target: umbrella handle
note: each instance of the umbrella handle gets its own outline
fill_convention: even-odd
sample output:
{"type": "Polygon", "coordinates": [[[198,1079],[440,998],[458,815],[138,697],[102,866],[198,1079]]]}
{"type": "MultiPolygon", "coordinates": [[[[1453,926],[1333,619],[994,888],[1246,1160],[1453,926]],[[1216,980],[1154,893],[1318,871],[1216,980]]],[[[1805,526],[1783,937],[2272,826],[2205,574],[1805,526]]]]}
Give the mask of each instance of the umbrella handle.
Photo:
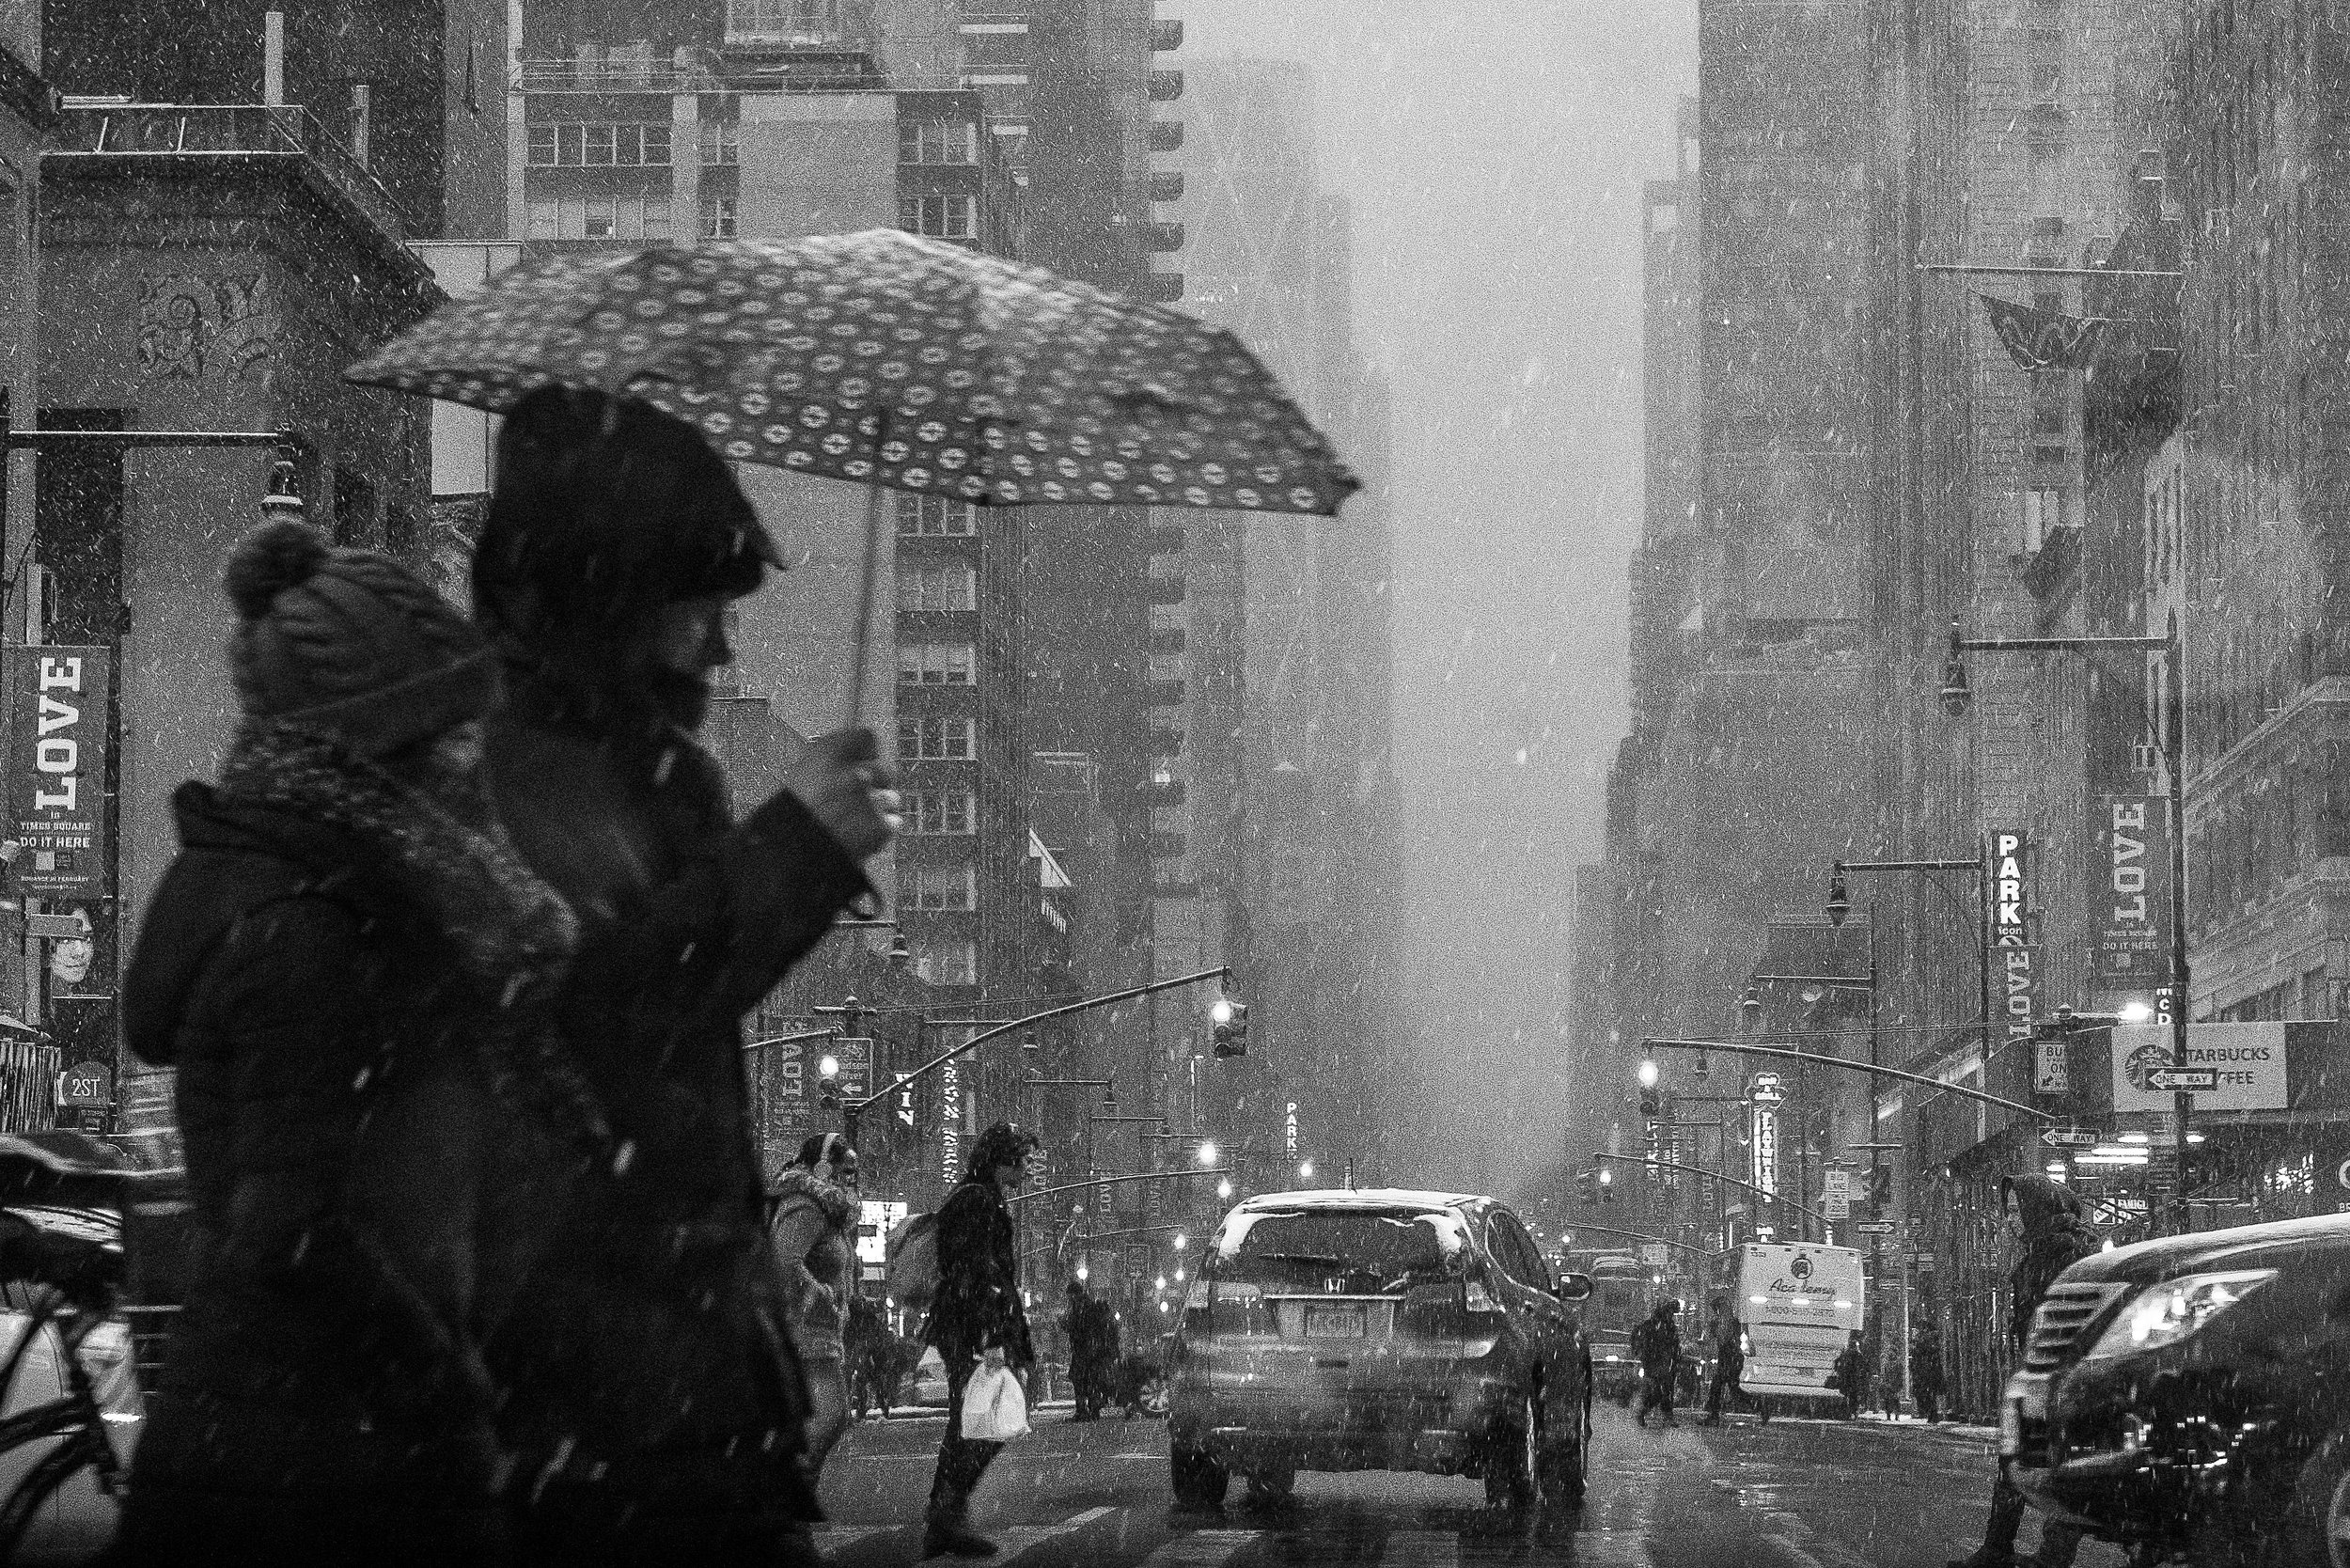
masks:
{"type": "Polygon", "coordinates": [[[860,721],[868,672],[870,641],[875,594],[883,513],[883,489],[877,475],[868,487],[866,529],[856,612],[854,626],[853,662],[846,726],[854,729],[860,721]]]}

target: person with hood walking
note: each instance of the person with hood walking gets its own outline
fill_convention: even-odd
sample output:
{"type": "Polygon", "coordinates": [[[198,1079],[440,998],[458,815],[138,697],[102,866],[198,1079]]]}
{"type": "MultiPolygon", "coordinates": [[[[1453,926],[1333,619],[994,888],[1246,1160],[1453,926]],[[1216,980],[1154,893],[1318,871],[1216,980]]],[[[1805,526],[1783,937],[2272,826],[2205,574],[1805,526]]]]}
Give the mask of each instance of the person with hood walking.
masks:
{"type": "Polygon", "coordinates": [[[923,1338],[939,1350],[949,1384],[947,1421],[926,1515],[924,1555],[993,1556],[995,1545],[968,1528],[968,1505],[972,1494],[1002,1444],[962,1436],[964,1389],[981,1362],[1023,1372],[1035,1359],[1018,1285],[1016,1231],[1007,1200],[1022,1183],[1036,1138],[1010,1123],[995,1123],[979,1137],[969,1157],[964,1178],[939,1211],[936,1231],[938,1286],[923,1338]]]}
{"type": "Polygon", "coordinates": [[[1630,1348],[1642,1367],[1642,1390],[1636,1420],[1644,1427],[1650,1411],[1661,1409],[1663,1426],[1678,1426],[1674,1412],[1674,1385],[1682,1356],[1682,1346],[1676,1320],[1680,1303],[1666,1298],[1656,1303],[1648,1318],[1633,1331],[1630,1348]]]}
{"type": "Polygon", "coordinates": [[[1726,1297],[1715,1297],[1711,1303],[1712,1322],[1709,1329],[1715,1349],[1715,1365],[1706,1398],[1706,1413],[1700,1425],[1721,1425],[1724,1396],[1735,1396],[1744,1358],[1743,1324],[1731,1309],[1726,1297]]]}
{"type": "Polygon", "coordinates": [[[1909,1349],[1909,1375],[1913,1400],[1921,1418],[1930,1424],[1937,1423],[1942,1418],[1941,1404],[1947,1389],[1940,1334],[1935,1325],[1929,1320],[1921,1323],[1913,1334],[1909,1349]]]}
{"type": "Polygon", "coordinates": [[[853,1237],[857,1216],[858,1156],[839,1133],[811,1135],[803,1145],[796,1162],[783,1171],[770,1196],[775,1207],[769,1233],[791,1296],[792,1341],[804,1364],[811,1405],[807,1430],[807,1462],[811,1477],[820,1477],[826,1457],[852,1421],[846,1370],[845,1330],[851,1299],[855,1294],[856,1264],[853,1237]]]}
{"type": "Polygon", "coordinates": [[[776,791],[736,823],[720,769],[697,740],[714,670],[728,663],[727,605],[757,588],[777,553],[730,472],[692,426],[626,400],[549,386],[510,409],[497,439],[497,480],[472,567],[476,614],[503,661],[509,696],[487,728],[493,790],[524,857],[580,915],[580,950],[556,1004],[562,1043],[609,1108],[623,1157],[609,1176],[582,1184],[569,1223],[491,1346],[494,1368],[510,1388],[502,1423],[529,1468],[518,1539],[526,1560],[565,1565],[809,1561],[817,1506],[800,1457],[809,1401],[786,1325],[789,1294],[765,1231],[761,1174],[752,1142],[740,1021],[870,888],[860,865],[888,840],[891,800],[866,730],[820,737],[803,746],[776,791]]]}
{"type": "Polygon", "coordinates": [[[496,694],[495,662],[472,625],[395,561],[339,548],[290,521],[263,527],[236,549],[226,580],[238,618],[229,651],[243,717],[215,786],[188,782],[173,797],[182,846],[149,906],[122,985],[126,1041],[141,1060],[170,1068],[200,1244],[158,1397],[149,1406],[114,1560],[127,1564],[502,1563],[509,1458],[494,1428],[499,1394],[482,1353],[568,1179],[610,1152],[600,1110],[533,1021],[577,942],[572,911],[513,854],[480,777],[480,722],[496,694]]]}
{"type": "MultiPolygon", "coordinates": [[[[2073,1263],[2102,1249],[2102,1238],[2081,1218],[2079,1200],[2068,1187],[2034,1171],[2003,1178],[2000,1190],[2003,1224],[2018,1251],[2011,1275],[2010,1339],[2019,1356],[2025,1347],[2035,1310],[2057,1278],[2073,1263]]],[[[2070,1568],[2082,1534],[2079,1529],[2052,1520],[2044,1522],[2040,1544],[2032,1559],[2018,1560],[2013,1547],[2028,1503],[2002,1468],[1996,1480],[1983,1545],[1966,1558],[1952,1560],[1951,1568],[2005,1568],[2024,1560],[2042,1568],[2070,1568]]]]}

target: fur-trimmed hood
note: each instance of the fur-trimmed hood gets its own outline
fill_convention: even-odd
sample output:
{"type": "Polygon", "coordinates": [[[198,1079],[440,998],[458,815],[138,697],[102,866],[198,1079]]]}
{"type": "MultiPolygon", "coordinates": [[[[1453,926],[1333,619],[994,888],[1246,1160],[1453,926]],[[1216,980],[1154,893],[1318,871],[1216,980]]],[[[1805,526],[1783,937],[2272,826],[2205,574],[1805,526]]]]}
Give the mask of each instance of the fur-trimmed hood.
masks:
{"type": "Polygon", "coordinates": [[[837,1229],[845,1229],[852,1223],[856,1201],[846,1189],[820,1179],[808,1168],[795,1165],[786,1168],[768,1190],[778,1213],[797,1201],[811,1204],[821,1212],[829,1225],[837,1229]]]}

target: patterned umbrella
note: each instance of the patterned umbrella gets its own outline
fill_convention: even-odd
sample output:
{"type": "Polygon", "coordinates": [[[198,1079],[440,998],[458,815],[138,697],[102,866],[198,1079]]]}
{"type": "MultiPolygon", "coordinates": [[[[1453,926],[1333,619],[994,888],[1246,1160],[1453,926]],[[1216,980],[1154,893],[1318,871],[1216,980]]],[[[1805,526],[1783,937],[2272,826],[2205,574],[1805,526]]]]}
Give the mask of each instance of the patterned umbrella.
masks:
{"type": "Polygon", "coordinates": [[[508,272],[472,301],[447,306],[349,369],[346,379],[502,411],[546,384],[580,385],[637,399],[696,425],[724,457],[989,505],[1130,504],[1331,514],[1358,483],[1275,379],[1229,332],[1042,271],[891,229],[789,242],[736,241],[551,259],[508,272]]]}

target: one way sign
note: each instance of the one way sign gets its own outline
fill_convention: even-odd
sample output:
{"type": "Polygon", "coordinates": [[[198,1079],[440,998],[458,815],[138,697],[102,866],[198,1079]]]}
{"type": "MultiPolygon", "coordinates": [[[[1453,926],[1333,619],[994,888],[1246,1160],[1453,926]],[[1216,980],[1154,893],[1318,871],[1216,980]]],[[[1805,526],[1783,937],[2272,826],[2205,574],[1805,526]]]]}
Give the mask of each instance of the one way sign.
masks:
{"type": "Polygon", "coordinates": [[[2218,1088],[2218,1071],[2212,1068],[2162,1068],[2149,1070],[2146,1074],[2147,1084],[2150,1089],[2159,1091],[2180,1092],[2213,1091],[2218,1088]]]}

